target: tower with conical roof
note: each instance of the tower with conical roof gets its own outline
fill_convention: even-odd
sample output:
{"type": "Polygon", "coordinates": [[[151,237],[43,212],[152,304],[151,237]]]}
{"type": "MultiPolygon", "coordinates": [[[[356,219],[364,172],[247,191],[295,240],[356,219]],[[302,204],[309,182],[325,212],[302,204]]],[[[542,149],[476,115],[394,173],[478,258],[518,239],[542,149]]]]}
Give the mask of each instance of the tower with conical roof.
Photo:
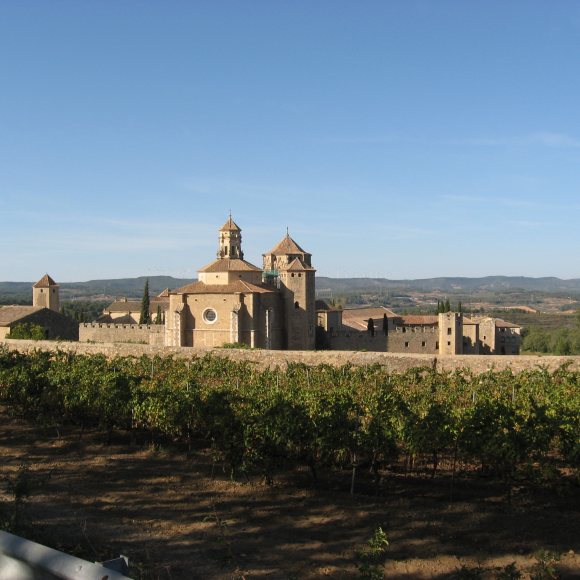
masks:
{"type": "Polygon", "coordinates": [[[286,335],[286,348],[290,350],[311,350],[315,348],[315,270],[311,264],[311,255],[302,249],[290,236],[288,231],[286,235],[270,252],[263,255],[264,274],[266,279],[277,285],[282,295],[284,304],[286,335]]]}
{"type": "Polygon", "coordinates": [[[59,296],[59,285],[46,273],[41,279],[32,286],[33,290],[33,306],[40,308],[48,308],[58,313],[60,309],[59,296]]]}

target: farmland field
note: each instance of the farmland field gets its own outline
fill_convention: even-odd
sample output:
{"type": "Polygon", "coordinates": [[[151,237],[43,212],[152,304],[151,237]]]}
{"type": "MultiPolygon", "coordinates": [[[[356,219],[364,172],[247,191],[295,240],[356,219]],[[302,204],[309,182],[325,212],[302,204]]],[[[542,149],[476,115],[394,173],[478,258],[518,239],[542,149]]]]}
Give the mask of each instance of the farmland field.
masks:
{"type": "Polygon", "coordinates": [[[126,553],[134,565],[134,578],[269,578],[370,577],[371,572],[393,578],[452,578],[471,573],[494,579],[512,563],[527,574],[554,563],[565,577],[574,577],[580,566],[580,499],[578,480],[578,374],[562,369],[553,374],[540,370],[515,375],[505,372],[473,376],[465,372],[449,374],[420,369],[392,376],[380,368],[306,368],[296,364],[285,371],[264,371],[210,357],[192,361],[165,359],[115,359],[42,353],[22,355],[0,351],[0,447],[4,487],[0,515],[10,530],[95,561],[126,553]],[[390,542],[370,564],[363,557],[379,527],[390,542]]]}

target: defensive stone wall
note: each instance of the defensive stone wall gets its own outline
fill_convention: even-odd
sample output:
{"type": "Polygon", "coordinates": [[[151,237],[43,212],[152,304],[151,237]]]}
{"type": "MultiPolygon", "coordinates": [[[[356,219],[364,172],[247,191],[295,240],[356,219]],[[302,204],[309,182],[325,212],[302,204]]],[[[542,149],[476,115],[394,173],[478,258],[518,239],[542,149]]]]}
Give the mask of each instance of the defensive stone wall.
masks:
{"type": "Polygon", "coordinates": [[[183,347],[163,347],[152,345],[114,343],[103,344],[75,342],[10,340],[4,342],[9,349],[28,352],[36,349],[91,354],[102,353],[108,356],[174,356],[186,358],[198,357],[210,353],[237,361],[248,361],[254,363],[259,367],[283,367],[290,362],[303,363],[309,365],[325,364],[340,366],[345,364],[362,365],[378,364],[384,366],[390,371],[399,372],[415,367],[427,367],[450,371],[467,367],[475,373],[481,373],[492,369],[499,370],[509,368],[516,372],[544,367],[552,372],[567,362],[572,370],[580,371],[580,356],[507,356],[455,355],[441,356],[416,354],[340,351],[286,351],[227,349],[203,349],[183,347]]]}
{"type": "Polygon", "coordinates": [[[381,332],[376,331],[373,337],[368,331],[339,331],[330,333],[330,343],[332,351],[362,351],[387,352],[387,337],[381,332]]]}
{"type": "Polygon", "coordinates": [[[362,351],[437,355],[439,350],[439,334],[437,328],[429,327],[400,327],[392,330],[387,337],[378,329],[373,336],[368,331],[344,331],[332,332],[330,336],[331,351],[362,351]]]}
{"type": "Polygon", "coordinates": [[[400,327],[389,333],[387,341],[387,352],[398,353],[429,354],[435,357],[439,352],[439,333],[437,328],[431,327],[400,327]]]}
{"type": "Polygon", "coordinates": [[[108,343],[135,343],[139,344],[163,346],[165,326],[161,325],[110,324],[100,323],[83,323],[79,325],[79,342],[85,342],[108,343]]]}

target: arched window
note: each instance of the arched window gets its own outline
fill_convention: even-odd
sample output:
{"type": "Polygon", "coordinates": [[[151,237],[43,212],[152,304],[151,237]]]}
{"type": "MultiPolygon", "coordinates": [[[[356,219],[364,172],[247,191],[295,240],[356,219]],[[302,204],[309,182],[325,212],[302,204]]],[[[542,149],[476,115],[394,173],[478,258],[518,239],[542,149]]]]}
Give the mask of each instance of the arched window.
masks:
{"type": "Polygon", "coordinates": [[[300,306],[298,301],[297,300],[294,304],[295,309],[298,309],[300,306]]]}

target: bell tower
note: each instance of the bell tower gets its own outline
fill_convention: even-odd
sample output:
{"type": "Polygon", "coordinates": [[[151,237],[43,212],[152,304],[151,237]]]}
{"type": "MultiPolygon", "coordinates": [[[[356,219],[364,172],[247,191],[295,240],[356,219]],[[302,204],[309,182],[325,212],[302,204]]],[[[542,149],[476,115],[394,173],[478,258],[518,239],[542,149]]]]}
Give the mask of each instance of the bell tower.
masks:
{"type": "Polygon", "coordinates": [[[229,218],[219,231],[219,249],[217,255],[218,258],[243,259],[243,253],[241,247],[242,238],[241,234],[241,230],[237,224],[233,220],[230,214],[229,218]]]}
{"type": "Polygon", "coordinates": [[[41,279],[32,286],[33,292],[33,306],[41,308],[48,308],[59,313],[60,308],[59,297],[59,285],[46,273],[41,279]]]}
{"type": "Polygon", "coordinates": [[[287,233],[281,242],[268,253],[263,255],[265,276],[269,280],[277,285],[282,295],[284,304],[286,335],[286,348],[290,350],[313,350],[315,346],[315,329],[316,325],[315,302],[315,270],[311,265],[311,255],[303,250],[287,233]]]}

